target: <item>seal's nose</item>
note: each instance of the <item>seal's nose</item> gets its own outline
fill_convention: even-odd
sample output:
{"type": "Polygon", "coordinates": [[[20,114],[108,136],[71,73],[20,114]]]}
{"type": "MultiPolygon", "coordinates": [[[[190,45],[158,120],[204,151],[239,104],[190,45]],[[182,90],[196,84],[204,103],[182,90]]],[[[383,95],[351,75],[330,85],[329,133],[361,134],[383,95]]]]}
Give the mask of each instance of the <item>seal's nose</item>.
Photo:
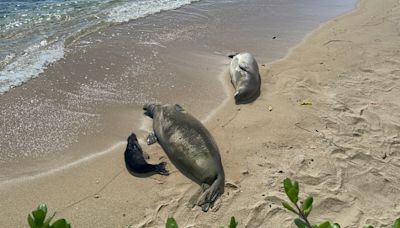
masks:
{"type": "Polygon", "coordinates": [[[130,133],[132,134],[128,137],[127,141],[128,139],[128,143],[132,142],[137,141],[137,135],[136,137],[135,133],[130,133]]]}
{"type": "Polygon", "coordinates": [[[144,114],[150,117],[151,118],[153,118],[154,112],[155,112],[156,104],[146,104],[143,106],[143,110],[145,110],[144,114]]]}

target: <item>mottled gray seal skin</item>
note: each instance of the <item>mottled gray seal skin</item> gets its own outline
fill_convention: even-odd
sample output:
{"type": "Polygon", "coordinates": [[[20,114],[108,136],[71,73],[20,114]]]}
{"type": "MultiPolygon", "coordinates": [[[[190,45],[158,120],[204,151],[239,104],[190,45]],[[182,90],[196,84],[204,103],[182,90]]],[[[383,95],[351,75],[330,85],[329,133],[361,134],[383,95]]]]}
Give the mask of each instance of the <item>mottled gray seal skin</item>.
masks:
{"type": "Polygon", "coordinates": [[[228,56],[232,59],[230,66],[230,71],[231,81],[236,91],[234,95],[236,105],[237,104],[245,104],[250,103],[254,101],[259,97],[260,93],[261,79],[260,77],[258,65],[255,59],[250,53],[245,52],[228,56]]]}
{"type": "Polygon", "coordinates": [[[173,105],[147,104],[144,106],[145,114],[153,119],[153,126],[154,134],[149,136],[148,142],[153,143],[158,141],[174,165],[186,176],[201,186],[198,192],[190,200],[191,206],[199,205],[205,212],[212,208],[215,201],[224,191],[224,187],[225,177],[220,155],[218,148],[213,138],[209,132],[201,122],[187,112],[180,105],[173,105]]]}
{"type": "Polygon", "coordinates": [[[162,162],[156,165],[150,164],[145,161],[142,149],[138,142],[136,135],[133,132],[127,139],[128,143],[124,154],[125,162],[127,168],[130,173],[135,176],[148,176],[153,174],[168,175],[170,174],[165,168],[166,163],[162,162]]]}

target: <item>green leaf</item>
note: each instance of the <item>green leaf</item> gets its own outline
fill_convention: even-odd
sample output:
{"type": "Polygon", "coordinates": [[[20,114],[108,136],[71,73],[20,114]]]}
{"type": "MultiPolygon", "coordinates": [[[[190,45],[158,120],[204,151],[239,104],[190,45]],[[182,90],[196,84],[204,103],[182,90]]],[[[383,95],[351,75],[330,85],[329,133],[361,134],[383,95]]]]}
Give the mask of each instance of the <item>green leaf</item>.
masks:
{"type": "Polygon", "coordinates": [[[363,226],[363,228],[375,228],[371,225],[365,225],[367,226],[363,226]]]}
{"type": "Polygon", "coordinates": [[[292,212],[296,214],[297,215],[298,215],[298,211],[297,213],[296,210],[292,207],[289,205],[290,204],[284,201],[280,202],[282,203],[283,207],[292,212]]]}
{"type": "Polygon", "coordinates": [[[398,220],[395,220],[395,222],[392,226],[392,228],[400,228],[400,218],[396,219],[398,220]]]}
{"type": "Polygon", "coordinates": [[[39,204],[37,210],[41,210],[45,213],[45,217],[47,213],[47,205],[45,204],[39,204]]]}
{"type": "Polygon", "coordinates": [[[236,228],[238,224],[238,222],[236,221],[234,216],[232,216],[230,221],[229,228],[236,228]]]}
{"type": "Polygon", "coordinates": [[[308,196],[303,203],[302,206],[303,211],[308,209],[308,208],[312,206],[313,201],[313,197],[312,196],[308,196]]]}
{"type": "Polygon", "coordinates": [[[284,189],[286,194],[292,203],[296,204],[298,200],[299,186],[297,181],[296,180],[293,184],[292,181],[288,178],[286,178],[283,183],[284,185],[284,189]]]}
{"type": "Polygon", "coordinates": [[[38,209],[32,212],[32,213],[34,220],[35,225],[40,227],[41,225],[42,227],[45,218],[46,212],[42,210],[38,208],[38,209]]]}
{"type": "Polygon", "coordinates": [[[308,217],[308,216],[311,212],[312,208],[313,198],[312,196],[308,196],[305,200],[303,204],[302,205],[302,209],[306,218],[308,217]]]}
{"type": "Polygon", "coordinates": [[[308,209],[303,211],[304,214],[307,219],[312,210],[312,206],[311,205],[308,209]]]}
{"type": "Polygon", "coordinates": [[[331,226],[334,228],[341,228],[339,224],[337,223],[335,223],[331,226]]]}
{"type": "Polygon", "coordinates": [[[308,228],[307,224],[302,220],[298,218],[297,217],[294,221],[295,225],[299,228],[308,228]]]}
{"type": "Polygon", "coordinates": [[[297,203],[299,191],[299,183],[296,181],[295,180],[293,187],[296,200],[297,198],[296,203],[297,203]]]}
{"type": "Polygon", "coordinates": [[[295,187],[294,187],[290,189],[288,193],[288,196],[291,202],[295,204],[298,202],[298,189],[297,191],[295,187]]]}
{"type": "Polygon", "coordinates": [[[287,196],[289,196],[289,193],[290,189],[294,188],[293,187],[293,185],[290,179],[288,178],[287,178],[283,181],[284,187],[284,189],[287,196]]]}
{"type": "Polygon", "coordinates": [[[54,217],[56,213],[53,213],[53,215],[46,219],[43,225],[44,227],[49,226],[49,225],[51,221],[54,217]]]}
{"type": "Polygon", "coordinates": [[[323,223],[318,226],[318,228],[336,228],[328,221],[327,221],[323,223]]]}
{"type": "Polygon", "coordinates": [[[178,228],[178,226],[174,218],[171,217],[167,219],[166,228],[178,228]]]}
{"type": "Polygon", "coordinates": [[[70,224],[67,223],[65,219],[60,219],[58,220],[51,225],[50,228],[70,228],[70,224]]]}
{"type": "Polygon", "coordinates": [[[28,221],[28,223],[31,228],[35,228],[36,226],[34,220],[30,214],[29,214],[27,219],[28,221]]]}

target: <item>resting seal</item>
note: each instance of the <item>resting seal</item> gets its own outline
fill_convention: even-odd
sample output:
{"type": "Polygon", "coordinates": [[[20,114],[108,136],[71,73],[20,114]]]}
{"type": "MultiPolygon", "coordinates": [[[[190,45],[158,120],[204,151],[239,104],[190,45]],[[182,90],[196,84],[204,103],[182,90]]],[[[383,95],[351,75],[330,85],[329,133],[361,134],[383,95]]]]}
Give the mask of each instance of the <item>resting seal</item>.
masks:
{"type": "Polygon", "coordinates": [[[193,206],[197,205],[202,207],[205,212],[212,208],[215,201],[224,191],[225,176],[218,148],[212,136],[199,120],[188,113],[179,105],[172,105],[146,104],[143,109],[146,111],[145,114],[153,119],[153,127],[154,133],[149,135],[148,140],[148,145],[158,141],[174,165],[186,176],[201,186],[200,190],[191,198],[190,202],[193,206]]]}
{"type": "Polygon", "coordinates": [[[147,174],[156,173],[162,175],[169,175],[169,173],[165,168],[166,163],[162,162],[156,165],[150,164],[147,163],[144,158],[142,149],[138,142],[136,135],[133,133],[128,137],[127,141],[128,141],[127,147],[124,154],[126,167],[133,175],[138,174],[147,174]]]}
{"type": "Polygon", "coordinates": [[[254,57],[249,53],[243,52],[245,53],[241,53],[229,56],[232,60],[230,66],[230,71],[231,81],[236,91],[234,95],[236,105],[237,104],[244,104],[249,103],[257,99],[260,94],[260,90],[261,80],[257,63],[254,57]]]}

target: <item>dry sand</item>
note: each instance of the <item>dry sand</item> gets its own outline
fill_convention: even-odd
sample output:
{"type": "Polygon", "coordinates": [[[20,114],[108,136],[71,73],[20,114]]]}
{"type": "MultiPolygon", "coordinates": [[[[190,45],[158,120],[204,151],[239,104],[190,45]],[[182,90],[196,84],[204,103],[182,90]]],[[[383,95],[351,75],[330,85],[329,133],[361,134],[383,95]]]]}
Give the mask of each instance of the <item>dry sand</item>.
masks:
{"type": "MultiPolygon", "coordinates": [[[[189,209],[184,206],[197,187],[169,165],[172,174],[168,177],[156,176],[141,179],[133,177],[124,168],[122,154],[125,144],[117,145],[111,152],[54,173],[28,180],[22,180],[4,185],[0,188],[1,210],[0,224],[4,227],[24,226],[27,213],[37,205],[37,198],[47,203],[51,211],[58,210],[58,216],[66,218],[76,227],[162,227],[168,216],[174,216],[182,227],[217,227],[228,222],[230,216],[234,215],[240,223],[240,227],[291,227],[293,216],[280,207],[280,201],[285,199],[281,184],[284,178],[289,177],[300,182],[302,196],[313,194],[315,201],[314,210],[309,219],[315,223],[328,219],[341,223],[343,227],[360,227],[366,223],[385,228],[396,218],[400,216],[400,99],[400,68],[399,35],[400,3],[396,0],[362,0],[355,11],[325,24],[311,34],[284,59],[261,67],[263,83],[261,97],[251,105],[235,106],[231,100],[206,123],[219,144],[227,179],[226,191],[209,213],[203,213],[199,208],[189,209]],[[313,105],[301,105],[305,100],[313,105]]],[[[160,146],[144,147],[152,158],[159,158],[163,153],[160,146]]]]}

